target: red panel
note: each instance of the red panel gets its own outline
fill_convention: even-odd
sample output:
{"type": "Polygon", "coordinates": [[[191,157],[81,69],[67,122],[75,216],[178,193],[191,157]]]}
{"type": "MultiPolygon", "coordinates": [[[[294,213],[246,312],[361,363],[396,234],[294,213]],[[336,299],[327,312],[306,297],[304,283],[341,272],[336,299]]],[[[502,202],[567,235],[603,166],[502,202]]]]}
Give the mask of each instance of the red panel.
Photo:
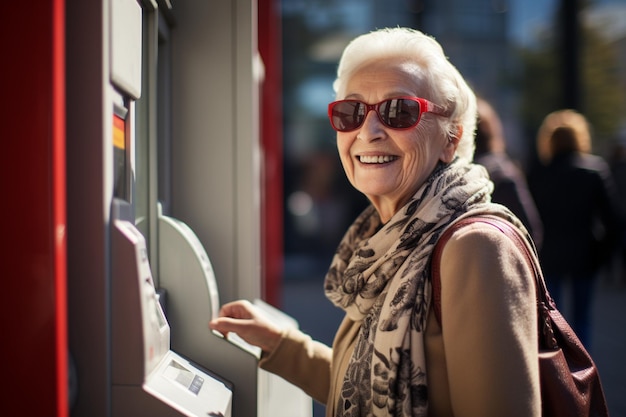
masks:
{"type": "Polygon", "coordinates": [[[54,0],[52,14],[53,23],[52,46],[53,51],[52,62],[52,154],[53,220],[53,239],[54,265],[56,325],[56,371],[57,417],[65,417],[69,415],[68,392],[68,348],[67,325],[67,268],[66,261],[67,257],[66,220],[66,122],[65,73],[65,0],[54,0]]]}
{"type": "Polygon", "coordinates": [[[263,270],[263,288],[265,301],[275,306],[280,307],[283,266],[283,202],[282,103],[281,42],[279,4],[278,0],[259,0],[258,5],[259,32],[258,39],[259,51],[265,65],[265,79],[262,87],[261,104],[261,139],[264,155],[264,171],[263,185],[264,189],[262,226],[263,270]]]}
{"type": "Polygon", "coordinates": [[[5,2],[0,23],[0,53],[4,58],[0,80],[3,147],[0,175],[3,195],[1,216],[3,223],[2,277],[4,294],[1,313],[5,324],[3,350],[6,354],[3,375],[10,375],[3,387],[2,413],[8,415],[68,416],[66,304],[65,201],[64,20],[64,0],[43,0],[35,6],[29,2],[5,2]]]}

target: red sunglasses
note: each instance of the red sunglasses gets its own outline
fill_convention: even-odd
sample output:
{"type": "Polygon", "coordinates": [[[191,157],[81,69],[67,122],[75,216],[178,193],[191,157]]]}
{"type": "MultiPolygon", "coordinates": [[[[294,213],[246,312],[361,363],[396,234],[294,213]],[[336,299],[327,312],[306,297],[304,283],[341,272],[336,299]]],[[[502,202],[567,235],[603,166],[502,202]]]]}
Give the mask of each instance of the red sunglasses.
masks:
{"type": "Polygon", "coordinates": [[[369,111],[374,110],[377,114],[380,121],[386,126],[390,128],[400,130],[412,128],[418,124],[423,113],[431,113],[442,116],[449,116],[443,107],[433,103],[423,98],[407,96],[387,99],[375,104],[369,104],[362,101],[354,99],[334,101],[328,105],[328,114],[332,128],[339,132],[347,132],[355,130],[362,126],[369,111]]]}

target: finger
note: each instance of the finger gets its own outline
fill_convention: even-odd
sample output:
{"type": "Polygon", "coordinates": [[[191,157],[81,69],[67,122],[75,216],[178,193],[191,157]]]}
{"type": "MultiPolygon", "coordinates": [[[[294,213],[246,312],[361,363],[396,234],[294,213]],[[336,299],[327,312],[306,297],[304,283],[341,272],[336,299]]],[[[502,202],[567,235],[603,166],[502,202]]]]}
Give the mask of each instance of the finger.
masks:
{"type": "Polygon", "coordinates": [[[243,300],[231,302],[222,306],[219,313],[219,317],[230,317],[240,319],[251,319],[253,316],[253,311],[250,303],[243,300]]]}
{"type": "Polygon", "coordinates": [[[215,330],[225,335],[231,332],[237,333],[241,332],[250,325],[250,321],[227,317],[221,317],[210,321],[209,326],[212,330],[215,330]]]}

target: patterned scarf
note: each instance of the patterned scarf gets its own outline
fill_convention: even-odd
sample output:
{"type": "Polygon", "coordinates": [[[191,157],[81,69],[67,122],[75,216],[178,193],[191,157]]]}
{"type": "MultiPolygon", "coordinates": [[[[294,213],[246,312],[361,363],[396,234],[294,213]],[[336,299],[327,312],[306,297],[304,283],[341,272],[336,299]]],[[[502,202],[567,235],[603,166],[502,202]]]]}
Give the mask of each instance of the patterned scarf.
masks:
{"type": "Polygon", "coordinates": [[[501,215],[519,225],[506,208],[489,202],[493,187],[483,167],[457,160],[449,164],[440,163],[410,201],[386,224],[382,224],[376,210],[371,206],[365,209],[350,227],[340,243],[325,279],[326,296],[353,320],[363,322],[345,375],[335,416],[427,416],[428,396],[423,337],[429,309],[431,296],[429,259],[435,243],[445,228],[462,217],[486,213],[501,215]]]}

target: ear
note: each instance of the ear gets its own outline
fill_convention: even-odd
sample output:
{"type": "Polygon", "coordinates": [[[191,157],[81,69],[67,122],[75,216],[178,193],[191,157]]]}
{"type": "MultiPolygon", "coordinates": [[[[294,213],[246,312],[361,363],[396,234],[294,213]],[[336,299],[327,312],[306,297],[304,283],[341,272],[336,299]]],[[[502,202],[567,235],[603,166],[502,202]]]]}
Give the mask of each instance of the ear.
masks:
{"type": "Polygon", "coordinates": [[[450,163],[453,159],[461,137],[463,132],[463,128],[462,124],[457,126],[457,131],[455,135],[448,136],[447,141],[444,146],[440,155],[440,160],[445,163],[450,163]]]}

